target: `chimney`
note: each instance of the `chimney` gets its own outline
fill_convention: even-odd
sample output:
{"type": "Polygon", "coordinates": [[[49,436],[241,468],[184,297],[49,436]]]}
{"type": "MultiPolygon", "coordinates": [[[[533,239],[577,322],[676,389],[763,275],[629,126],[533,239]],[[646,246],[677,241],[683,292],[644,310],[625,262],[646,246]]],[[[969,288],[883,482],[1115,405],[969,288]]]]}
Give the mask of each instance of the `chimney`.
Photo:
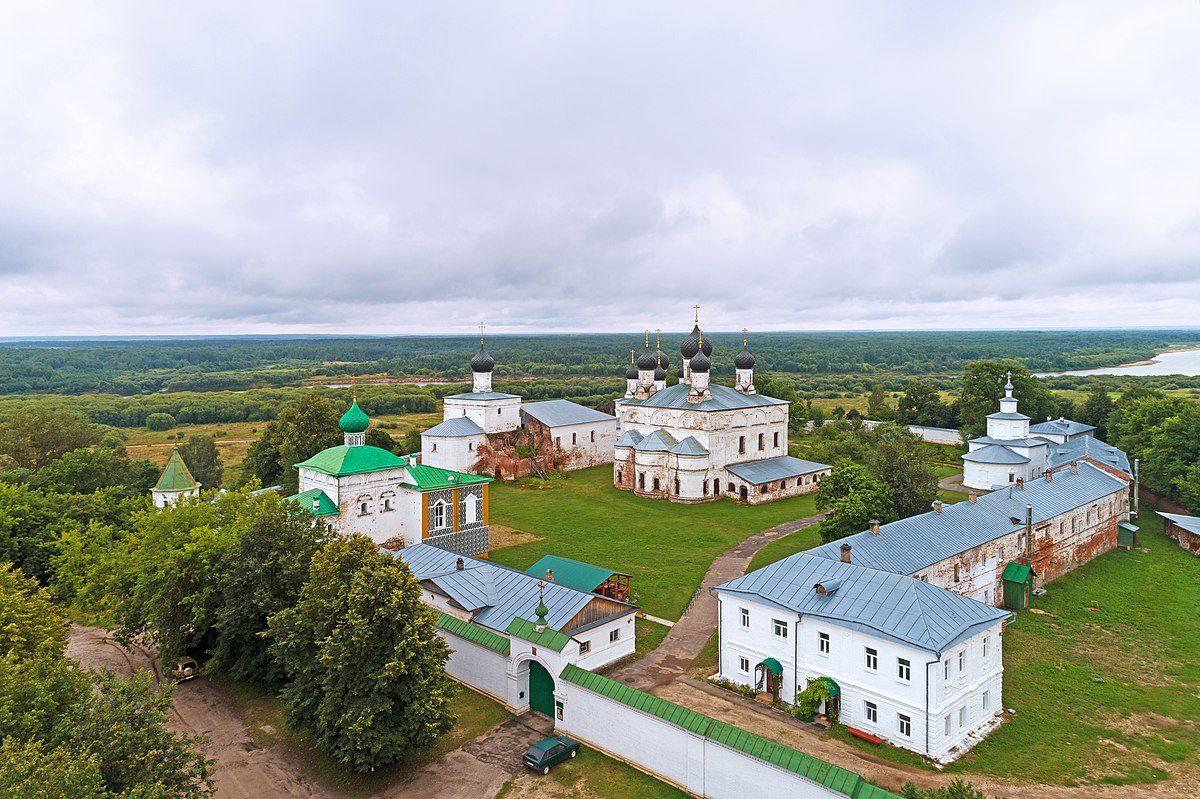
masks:
{"type": "Polygon", "coordinates": [[[1024,479],[1021,477],[1017,477],[1015,481],[1016,487],[1019,491],[1024,489],[1024,479]]]}
{"type": "Polygon", "coordinates": [[[874,535],[880,535],[880,521],[877,519],[872,519],[869,523],[871,533],[874,535]]]}
{"type": "Polygon", "coordinates": [[[312,509],[314,514],[318,514],[320,511],[320,502],[318,497],[314,497],[312,504],[312,509]]]}
{"type": "Polygon", "coordinates": [[[847,543],[843,543],[840,548],[841,562],[846,563],[851,563],[851,545],[847,543]]]}
{"type": "Polygon", "coordinates": [[[975,504],[977,501],[977,493],[973,490],[968,493],[968,498],[971,504],[975,504]]]}
{"type": "Polygon", "coordinates": [[[545,581],[550,582],[554,582],[554,577],[552,569],[547,569],[545,573],[545,581]]]}
{"type": "Polygon", "coordinates": [[[1078,461],[1071,461],[1070,468],[1071,474],[1078,474],[1078,461]]]}
{"type": "Polygon", "coordinates": [[[943,504],[940,499],[936,499],[932,504],[935,513],[940,514],[942,513],[943,504]]]}
{"type": "Polygon", "coordinates": [[[456,570],[461,571],[465,569],[465,562],[463,558],[459,557],[456,561],[456,570]]]}
{"type": "Polygon", "coordinates": [[[1045,478],[1048,483],[1052,483],[1053,479],[1053,471],[1047,471],[1045,474],[1045,478]]]}

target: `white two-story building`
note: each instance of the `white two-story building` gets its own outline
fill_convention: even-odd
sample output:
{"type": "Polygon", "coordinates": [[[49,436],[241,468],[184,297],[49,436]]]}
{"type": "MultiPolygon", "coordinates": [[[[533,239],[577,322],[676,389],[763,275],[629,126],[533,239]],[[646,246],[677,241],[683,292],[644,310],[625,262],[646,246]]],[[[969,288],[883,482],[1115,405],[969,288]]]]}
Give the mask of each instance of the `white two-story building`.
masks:
{"type": "Polygon", "coordinates": [[[935,760],[952,760],[987,734],[1002,711],[1002,632],[1012,614],[910,577],[800,553],[714,588],[719,602],[720,655],[719,672],[726,679],[776,693],[779,699],[790,702],[813,681],[828,678],[839,722],[935,760]]]}

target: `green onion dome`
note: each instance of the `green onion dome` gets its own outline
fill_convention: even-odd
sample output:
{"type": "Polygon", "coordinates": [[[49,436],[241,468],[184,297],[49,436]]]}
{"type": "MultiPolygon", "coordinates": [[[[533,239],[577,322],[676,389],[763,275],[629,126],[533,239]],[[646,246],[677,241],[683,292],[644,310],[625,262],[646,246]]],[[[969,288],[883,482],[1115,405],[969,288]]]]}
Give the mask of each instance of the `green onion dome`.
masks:
{"type": "Polygon", "coordinates": [[[339,421],[339,427],[345,433],[362,433],[366,431],[370,423],[369,417],[361,409],[355,400],[351,406],[341,417],[339,421]]]}

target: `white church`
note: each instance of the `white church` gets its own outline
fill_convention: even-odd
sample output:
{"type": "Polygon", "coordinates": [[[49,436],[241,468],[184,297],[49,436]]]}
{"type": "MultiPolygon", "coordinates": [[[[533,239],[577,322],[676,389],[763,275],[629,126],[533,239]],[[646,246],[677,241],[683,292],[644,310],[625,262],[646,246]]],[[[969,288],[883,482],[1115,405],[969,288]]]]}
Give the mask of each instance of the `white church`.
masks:
{"type": "Polygon", "coordinates": [[[647,333],[645,351],[626,371],[627,389],[623,399],[616,401],[621,433],[614,446],[614,486],[645,497],[663,498],[682,503],[699,503],[728,496],[753,505],[815,491],[819,480],[830,472],[831,466],[791,457],[788,453],[789,403],[757,393],[753,378],[755,361],[743,336],[743,349],[734,359],[736,385],[732,388],[710,382],[712,346],[698,326],[698,316],[693,330],[679,348],[683,359],[677,386],[666,386],[669,361],[659,346],[651,352],[647,333]]]}
{"type": "Polygon", "coordinates": [[[439,468],[483,474],[498,478],[513,478],[529,473],[530,463],[515,454],[516,443],[529,444],[542,464],[554,470],[571,470],[611,463],[617,420],[614,416],[562,399],[525,403],[520,395],[492,391],[492,375],[496,361],[487,353],[482,335],[479,352],[470,360],[473,382],[471,392],[446,396],[443,400],[443,421],[422,433],[421,463],[439,468]]]}

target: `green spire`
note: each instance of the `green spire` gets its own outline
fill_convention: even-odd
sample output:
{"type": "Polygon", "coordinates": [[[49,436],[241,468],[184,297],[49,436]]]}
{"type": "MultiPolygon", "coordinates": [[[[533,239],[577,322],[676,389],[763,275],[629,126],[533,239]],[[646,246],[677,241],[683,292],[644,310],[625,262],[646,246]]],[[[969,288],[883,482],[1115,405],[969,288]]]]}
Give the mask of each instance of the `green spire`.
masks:
{"type": "Polygon", "coordinates": [[[180,454],[177,446],[175,446],[160,478],[154,490],[171,492],[192,490],[199,486],[188,469],[180,454]]]}
{"type": "Polygon", "coordinates": [[[544,582],[539,580],[539,604],[535,611],[537,620],[536,627],[540,631],[546,628],[547,624],[546,617],[548,613],[548,609],[544,603],[544,596],[543,592],[544,586],[544,582]]]}
{"type": "Polygon", "coordinates": [[[366,413],[361,410],[356,401],[354,401],[351,406],[341,417],[339,421],[339,426],[344,433],[364,433],[369,426],[370,420],[366,413]]]}

